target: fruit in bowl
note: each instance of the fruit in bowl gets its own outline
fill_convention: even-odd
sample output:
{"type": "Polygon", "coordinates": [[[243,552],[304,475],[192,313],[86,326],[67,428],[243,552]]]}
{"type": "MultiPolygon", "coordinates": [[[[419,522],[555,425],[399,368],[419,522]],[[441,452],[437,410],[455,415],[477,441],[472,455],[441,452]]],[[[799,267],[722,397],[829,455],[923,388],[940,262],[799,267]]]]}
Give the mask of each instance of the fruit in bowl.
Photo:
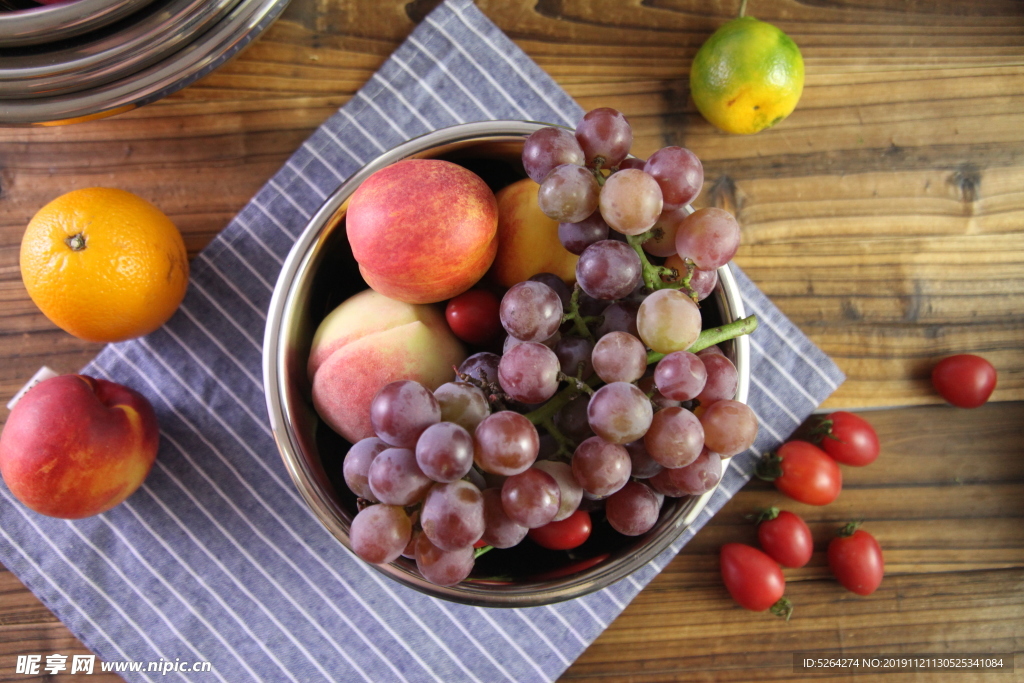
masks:
{"type": "MultiPolygon", "coordinates": [[[[620,151],[597,139],[581,145],[571,130],[519,122],[486,122],[440,131],[397,148],[348,181],[314,218],[286,262],[269,314],[265,349],[268,404],[282,454],[299,489],[321,520],[340,540],[392,578],[435,596],[470,604],[523,606],[567,599],[606,586],[644,565],[673,542],[706,502],[723,471],[723,455],[703,447],[702,423],[692,411],[705,384],[726,388],[713,395],[744,405],[748,384],[747,334],[757,322],[745,317],[729,270],[701,271],[689,253],[679,257],[677,268],[664,265],[675,239],[662,240],[658,255],[643,250],[663,212],[686,208],[664,202],[659,179],[672,178],[665,157],[689,164],[692,154],[663,153],[656,175],[646,174],[644,161],[626,157],[604,167],[620,151]],[[309,413],[310,389],[297,372],[321,315],[368,284],[356,277],[344,230],[347,200],[359,185],[396,161],[427,155],[473,168],[497,194],[546,164],[534,200],[547,219],[549,247],[563,249],[576,264],[569,275],[541,271],[511,285],[486,277],[473,284],[500,296],[499,319],[505,338],[468,346],[468,358],[436,389],[403,376],[385,387],[368,405],[374,433],[353,443],[309,413]],[[588,537],[540,544],[549,525],[571,518],[578,510],[588,513],[588,537]],[[607,180],[627,168],[647,175],[611,184],[614,215],[598,215],[607,180]],[[695,360],[707,376],[689,395],[680,372],[695,360]],[[713,295],[705,285],[705,271],[718,275],[713,295]],[[650,297],[670,299],[666,305],[643,308],[650,297]],[[683,310],[680,324],[656,324],[672,317],[683,310]],[[641,192],[639,210],[630,202],[641,192]]],[[[599,131],[625,118],[605,111],[591,116],[587,128],[599,131]]],[[[749,414],[743,414],[742,440],[753,438],[749,414]]],[[[675,185],[668,192],[674,200],[683,195],[675,185]]],[[[521,259],[532,260],[527,240],[521,259]]]]}

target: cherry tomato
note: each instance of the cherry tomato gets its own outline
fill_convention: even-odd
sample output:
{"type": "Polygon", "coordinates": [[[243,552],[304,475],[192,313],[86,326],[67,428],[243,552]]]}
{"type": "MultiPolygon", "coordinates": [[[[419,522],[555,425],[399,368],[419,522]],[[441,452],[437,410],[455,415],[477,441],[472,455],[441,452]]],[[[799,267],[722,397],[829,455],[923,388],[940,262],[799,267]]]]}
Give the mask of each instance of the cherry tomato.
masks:
{"type": "Polygon", "coordinates": [[[792,440],[782,445],[775,454],[767,454],[757,468],[757,477],[773,482],[779,491],[797,501],[812,505],[827,505],[837,498],[842,488],[842,473],[837,463],[821,449],[809,442],[798,440],[792,440]]]}
{"type": "Polygon", "coordinates": [[[813,539],[809,528],[802,518],[796,514],[788,511],[781,511],[773,507],[766,511],[763,519],[758,526],[758,538],[761,548],[776,561],[786,567],[795,568],[804,567],[813,555],[813,539]]]}
{"type": "Polygon", "coordinates": [[[948,357],[940,361],[933,369],[931,378],[934,388],[946,401],[955,406],[965,408],[975,408],[985,404],[996,386],[997,376],[995,368],[986,359],[970,354],[961,354],[948,357]]]}
{"type": "Polygon", "coordinates": [[[774,613],[784,610],[789,610],[788,601],[782,602],[785,588],[785,579],[777,563],[765,553],[749,545],[738,543],[727,543],[720,549],[720,567],[725,586],[735,601],[744,608],[754,611],[762,611],[772,608],[774,613]]]}
{"type": "Polygon", "coordinates": [[[592,528],[591,518],[587,511],[579,509],[563,520],[552,522],[537,528],[530,529],[528,535],[535,542],[545,548],[553,550],[567,550],[575,548],[581,545],[589,538],[592,528]]]}
{"type": "Polygon", "coordinates": [[[840,584],[849,590],[860,595],[868,595],[875,591],[881,583],[884,572],[884,562],[881,549],[877,541],[870,533],[856,528],[856,522],[848,525],[830,542],[827,552],[829,568],[840,584]]]}
{"type": "Polygon", "coordinates": [[[868,422],[858,415],[843,411],[837,411],[827,416],[820,426],[825,432],[820,445],[823,450],[840,463],[853,466],[864,466],[873,462],[880,454],[880,443],[876,432],[868,422]]]}
{"type": "Polygon", "coordinates": [[[492,339],[501,327],[499,315],[500,302],[496,296],[488,291],[480,289],[471,289],[451,299],[447,304],[445,313],[448,324],[452,331],[459,339],[472,344],[482,344],[492,339]]]}

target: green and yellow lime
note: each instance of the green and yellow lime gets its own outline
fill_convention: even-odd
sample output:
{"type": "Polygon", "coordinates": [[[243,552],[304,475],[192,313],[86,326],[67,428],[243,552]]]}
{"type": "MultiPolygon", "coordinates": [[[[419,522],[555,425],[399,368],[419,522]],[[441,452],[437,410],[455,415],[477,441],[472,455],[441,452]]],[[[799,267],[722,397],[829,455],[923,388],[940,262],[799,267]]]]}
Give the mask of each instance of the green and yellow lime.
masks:
{"type": "Polygon", "coordinates": [[[744,15],[721,26],[699,49],[692,64],[690,78],[691,93],[698,110],[710,123],[726,132],[751,135],[774,125],[793,112],[801,96],[804,83],[804,65],[801,53],[795,42],[776,26],[744,15]]]}

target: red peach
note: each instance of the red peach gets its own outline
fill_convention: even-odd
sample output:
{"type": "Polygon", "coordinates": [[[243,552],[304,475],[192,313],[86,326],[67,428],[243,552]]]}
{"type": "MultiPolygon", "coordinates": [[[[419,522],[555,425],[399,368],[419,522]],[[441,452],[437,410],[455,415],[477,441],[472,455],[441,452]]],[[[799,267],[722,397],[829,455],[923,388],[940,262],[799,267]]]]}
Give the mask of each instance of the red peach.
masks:
{"type": "Polygon", "coordinates": [[[459,366],[465,358],[465,350],[447,326],[443,313],[432,306],[409,304],[388,298],[373,290],[366,290],[344,301],[321,322],[313,339],[308,366],[312,387],[313,404],[321,418],[333,429],[352,443],[373,435],[370,419],[370,403],[378,391],[389,382],[405,379],[418,381],[431,391],[454,378],[453,366],[459,366]]]}
{"type": "Polygon", "coordinates": [[[147,399],[132,389],[115,383],[82,375],[68,375],[49,378],[29,390],[14,407],[0,436],[0,473],[13,494],[30,509],[48,516],[73,519],[95,515],[117,506],[139,487],[148,474],[157,455],[159,432],[156,415],[147,399]]]}
{"type": "Polygon", "coordinates": [[[494,194],[479,176],[459,165],[439,159],[406,159],[381,169],[365,180],[352,195],[346,214],[346,231],[352,251],[364,279],[371,288],[391,298],[410,303],[422,304],[443,301],[466,291],[484,275],[494,259],[497,248],[497,207],[494,194]]]}

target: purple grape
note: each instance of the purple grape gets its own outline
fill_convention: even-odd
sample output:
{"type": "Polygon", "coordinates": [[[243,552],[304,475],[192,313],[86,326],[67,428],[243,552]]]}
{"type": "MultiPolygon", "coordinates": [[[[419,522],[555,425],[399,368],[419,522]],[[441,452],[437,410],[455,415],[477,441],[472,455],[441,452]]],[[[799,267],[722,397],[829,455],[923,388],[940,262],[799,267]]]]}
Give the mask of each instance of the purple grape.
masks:
{"type": "MultiPolygon", "coordinates": [[[[600,337],[592,352],[592,360],[595,373],[605,382],[634,382],[644,375],[647,367],[647,350],[643,343],[636,337],[625,332],[615,331],[600,337]]],[[[700,361],[694,356],[695,360],[700,361]]]]}
{"type": "Polygon", "coordinates": [[[633,169],[627,169],[615,173],[608,177],[600,191],[599,200],[600,213],[609,226],[614,230],[625,235],[640,235],[653,227],[663,211],[663,202],[661,190],[656,180],[644,171],[633,169]]]}
{"type": "Polygon", "coordinates": [[[486,473],[508,476],[524,471],[535,462],[539,449],[539,436],[536,428],[524,415],[511,411],[499,411],[484,419],[477,428],[474,435],[476,444],[475,455],[475,463],[486,473]]]}
{"type": "Polygon", "coordinates": [[[706,356],[697,356],[705,368],[707,379],[705,385],[696,397],[701,404],[706,405],[722,399],[731,399],[735,396],[738,385],[738,372],[736,367],[728,358],[721,354],[710,354],[706,356]]]}
{"type": "Polygon", "coordinates": [[[691,412],[681,407],[661,409],[654,414],[649,429],[643,438],[645,447],[649,455],[666,468],[675,468],[687,466],[699,455],[704,443],[704,430],[699,419],[691,412]]]}
{"type": "Polygon", "coordinates": [[[509,477],[502,486],[501,495],[503,507],[510,519],[529,528],[536,528],[551,522],[559,511],[560,501],[560,489],[558,483],[552,475],[534,466],[523,472],[509,477]]]}
{"type": "Polygon", "coordinates": [[[573,133],[567,129],[552,127],[546,127],[533,132],[524,143],[522,157],[523,166],[528,176],[537,183],[541,183],[554,168],[563,164],[583,165],[586,161],[583,152],[573,133]]]}
{"type": "Polygon", "coordinates": [[[612,382],[599,388],[590,399],[588,410],[588,420],[595,434],[607,441],[616,444],[624,444],[641,438],[652,424],[653,408],[647,396],[634,385],[626,382],[612,382]]]}
{"type": "Polygon", "coordinates": [[[638,337],[637,322],[637,313],[640,305],[625,299],[611,304],[604,309],[601,314],[603,319],[595,331],[595,335],[599,338],[616,331],[627,333],[638,337]]]}
{"type": "Polygon", "coordinates": [[[608,238],[610,229],[599,211],[596,211],[582,221],[573,223],[560,223],[558,229],[559,240],[566,250],[574,254],[579,255],[589,246],[594,243],[608,238]]]}
{"type": "Polygon", "coordinates": [[[681,221],[676,232],[676,251],[680,258],[688,258],[703,270],[712,270],[724,265],[737,253],[741,238],[741,229],[735,218],[727,211],[713,207],[707,207],[698,210],[681,221]]]}
{"type": "Polygon", "coordinates": [[[650,456],[645,447],[642,439],[635,441],[624,445],[630,455],[632,467],[631,472],[631,476],[640,479],[646,479],[651,477],[661,471],[664,467],[650,456]]]}
{"type": "Polygon", "coordinates": [[[631,460],[627,450],[623,446],[610,443],[597,436],[586,439],[578,446],[573,455],[571,465],[574,477],[583,489],[586,500],[588,492],[592,497],[603,498],[620,489],[629,479],[631,468],[631,460]]]}
{"type": "Polygon", "coordinates": [[[485,524],[483,498],[478,488],[468,481],[458,480],[452,482],[435,484],[426,495],[420,514],[420,524],[424,532],[434,545],[443,550],[452,551],[468,546],[472,546],[484,534],[485,524]]]}
{"type": "Polygon", "coordinates": [[[343,475],[349,489],[357,496],[372,501],[377,501],[369,487],[368,476],[370,465],[379,453],[391,447],[377,437],[369,437],[354,443],[345,456],[343,464],[343,475]]]}
{"type": "Polygon", "coordinates": [[[511,519],[505,512],[502,502],[500,488],[489,488],[482,491],[484,506],[485,530],[481,540],[487,544],[497,548],[509,548],[519,544],[526,536],[529,529],[511,519]]]}
{"type": "Polygon", "coordinates": [[[694,399],[703,391],[708,378],[708,373],[704,362],[695,354],[684,351],[677,351],[664,356],[655,367],[654,380],[656,386],[662,395],[672,400],[687,401],[694,399]]]}
{"type": "Polygon", "coordinates": [[[615,109],[605,107],[592,110],[586,113],[575,129],[575,136],[584,154],[587,164],[594,164],[600,158],[602,168],[612,168],[618,166],[628,155],[633,139],[632,129],[625,116],[615,109]]]}
{"type": "Polygon", "coordinates": [[[417,568],[422,576],[428,581],[436,585],[443,586],[454,585],[469,577],[475,563],[475,555],[473,547],[469,546],[452,551],[446,551],[434,545],[426,535],[421,533],[417,539],[415,553],[417,568]]]}
{"type": "Polygon", "coordinates": [[[417,382],[409,380],[399,380],[388,384],[379,390],[370,405],[370,416],[371,424],[377,436],[390,445],[405,448],[413,448],[420,434],[429,426],[440,421],[441,415],[439,404],[431,392],[417,382]]]}
{"type": "Polygon", "coordinates": [[[434,481],[447,483],[456,481],[467,475],[472,467],[474,458],[474,449],[472,436],[465,428],[452,422],[441,422],[428,427],[421,435],[415,447],[416,460],[424,474],[434,481]]]}
{"type": "Polygon", "coordinates": [[[508,334],[522,341],[541,342],[550,338],[558,329],[562,321],[563,311],[562,302],[556,291],[542,282],[528,280],[514,285],[504,294],[500,304],[499,315],[501,323],[508,334]]]}
{"type": "Polygon", "coordinates": [[[459,367],[459,373],[488,384],[498,384],[498,367],[501,357],[497,354],[489,352],[479,352],[468,357],[459,367]]]}
{"type": "Polygon", "coordinates": [[[704,178],[703,167],[698,157],[689,150],[678,146],[673,146],[660,149],[650,156],[643,169],[657,181],[662,191],[665,205],[674,208],[683,206],[693,201],[701,191],[704,178]]]}
{"type": "Polygon", "coordinates": [[[605,511],[607,520],[612,527],[621,534],[628,536],[639,536],[653,528],[659,518],[660,504],[654,492],[645,484],[635,481],[629,481],[620,489],[611,495],[605,502],[605,511]]]}
{"type": "Polygon", "coordinates": [[[542,272],[534,275],[529,278],[530,281],[540,282],[550,287],[555,291],[562,303],[563,309],[567,309],[569,305],[572,293],[570,288],[561,277],[552,273],[542,272]]]}
{"type": "Polygon", "coordinates": [[[594,372],[591,356],[594,347],[594,343],[582,337],[566,336],[556,344],[554,351],[559,361],[561,372],[566,375],[586,381],[594,372]]]}
{"type": "Polygon", "coordinates": [[[352,521],[349,532],[349,538],[352,549],[357,555],[366,561],[375,564],[387,564],[397,559],[404,551],[411,537],[413,525],[402,506],[378,504],[369,506],[358,512],[352,521]]]}
{"type": "Polygon", "coordinates": [[[370,466],[368,473],[368,484],[375,498],[381,502],[390,505],[408,506],[421,501],[434,482],[426,476],[418,466],[414,452],[408,449],[390,448],[379,453],[370,466]]]}
{"type": "Polygon", "coordinates": [[[515,400],[529,404],[536,404],[548,400],[558,390],[560,362],[553,351],[543,344],[532,342],[523,342],[512,347],[503,356],[499,365],[499,382],[503,391],[515,400]]]}
{"type": "Polygon", "coordinates": [[[629,295],[642,281],[642,265],[638,255],[629,245],[613,240],[604,240],[594,243],[585,249],[576,265],[576,273],[577,281],[582,290],[595,299],[606,300],[615,300],[629,295]]]}
{"type": "Polygon", "coordinates": [[[600,187],[592,172],[584,167],[571,164],[563,164],[551,171],[541,184],[538,193],[538,205],[545,215],[558,222],[574,223],[584,220],[597,209],[600,187]]]}

